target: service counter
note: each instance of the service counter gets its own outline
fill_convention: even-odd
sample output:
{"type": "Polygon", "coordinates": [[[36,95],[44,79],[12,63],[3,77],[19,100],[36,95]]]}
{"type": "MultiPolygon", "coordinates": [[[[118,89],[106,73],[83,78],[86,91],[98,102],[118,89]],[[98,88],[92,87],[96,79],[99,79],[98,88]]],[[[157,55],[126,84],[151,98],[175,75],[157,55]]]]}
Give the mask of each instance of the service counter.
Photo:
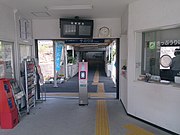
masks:
{"type": "Polygon", "coordinates": [[[180,86],[177,85],[173,83],[170,84],[152,83],[140,81],[135,81],[133,82],[129,82],[128,89],[128,110],[127,108],[128,113],[134,116],[154,124],[161,127],[179,134],[180,132],[180,104],[180,86]]]}

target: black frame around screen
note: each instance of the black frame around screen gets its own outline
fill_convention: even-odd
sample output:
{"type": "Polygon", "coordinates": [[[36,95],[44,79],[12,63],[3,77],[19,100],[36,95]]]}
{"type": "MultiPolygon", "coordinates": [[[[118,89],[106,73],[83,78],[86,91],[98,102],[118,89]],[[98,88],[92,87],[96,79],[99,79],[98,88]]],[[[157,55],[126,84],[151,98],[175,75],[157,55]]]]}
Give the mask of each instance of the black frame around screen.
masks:
{"type": "Polygon", "coordinates": [[[92,38],[93,36],[93,24],[94,26],[93,20],[86,20],[76,19],[72,19],[60,18],[60,29],[61,37],[68,38],[92,38]],[[90,31],[88,33],[90,34],[86,35],[88,34],[82,35],[80,35],[79,30],[80,32],[79,28],[80,28],[78,24],[78,23],[83,24],[81,23],[85,24],[81,26],[87,27],[85,26],[90,27],[90,31]],[[70,34],[66,33],[65,32],[65,25],[75,25],[76,28],[74,29],[76,30],[75,33],[76,34],[68,33],[70,34]],[[76,25],[74,24],[77,23],[76,25]]]}

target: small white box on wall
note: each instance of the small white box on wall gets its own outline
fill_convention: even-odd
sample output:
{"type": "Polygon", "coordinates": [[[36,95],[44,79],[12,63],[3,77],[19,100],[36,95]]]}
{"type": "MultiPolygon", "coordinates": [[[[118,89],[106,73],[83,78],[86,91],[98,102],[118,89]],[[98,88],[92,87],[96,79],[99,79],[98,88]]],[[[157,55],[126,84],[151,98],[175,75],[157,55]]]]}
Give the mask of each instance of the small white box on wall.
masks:
{"type": "Polygon", "coordinates": [[[176,83],[180,84],[180,76],[176,76],[174,77],[175,83],[176,83]]]}

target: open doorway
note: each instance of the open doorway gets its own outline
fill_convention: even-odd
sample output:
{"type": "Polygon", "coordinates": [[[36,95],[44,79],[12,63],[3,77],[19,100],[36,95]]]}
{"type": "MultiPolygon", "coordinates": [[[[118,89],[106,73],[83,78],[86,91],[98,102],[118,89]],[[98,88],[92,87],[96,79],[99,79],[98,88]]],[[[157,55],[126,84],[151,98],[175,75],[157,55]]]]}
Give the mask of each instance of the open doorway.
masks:
{"type": "Polygon", "coordinates": [[[118,83],[118,61],[117,59],[119,55],[118,53],[119,39],[103,39],[99,40],[104,42],[102,43],[97,43],[98,39],[93,39],[90,41],[91,43],[86,42],[82,39],[78,40],[71,39],[73,40],[36,40],[36,57],[38,57],[39,65],[41,66],[42,70],[45,80],[46,90],[49,95],[55,96],[59,96],[78,97],[78,62],[82,61],[83,59],[88,62],[89,68],[89,76],[88,87],[89,97],[98,97],[97,94],[99,87],[103,88],[107,98],[118,98],[119,92],[118,83]],[[63,47],[62,51],[63,53],[61,56],[61,73],[56,74],[55,61],[56,46],[56,42],[60,42],[59,41],[63,43],[63,47]],[[63,76],[64,81],[57,82],[57,87],[54,87],[54,75],[60,76],[59,75],[63,76]],[[77,41],[83,41],[83,43],[77,43],[77,41]],[[72,43],[72,41],[76,41],[76,43],[72,43]],[[97,80],[98,77],[98,82],[97,80]]]}
{"type": "Polygon", "coordinates": [[[41,71],[44,77],[44,81],[47,82],[51,82],[53,80],[54,76],[54,56],[53,41],[51,40],[38,40],[38,61],[41,68],[41,71]]]}

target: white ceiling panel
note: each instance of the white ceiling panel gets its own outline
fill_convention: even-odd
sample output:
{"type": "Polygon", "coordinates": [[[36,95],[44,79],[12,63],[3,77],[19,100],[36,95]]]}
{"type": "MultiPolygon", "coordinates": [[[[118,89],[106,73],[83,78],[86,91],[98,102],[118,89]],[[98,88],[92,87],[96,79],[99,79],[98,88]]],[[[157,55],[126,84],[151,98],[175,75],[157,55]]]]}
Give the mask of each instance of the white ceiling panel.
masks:
{"type": "Polygon", "coordinates": [[[30,18],[54,18],[67,17],[71,17],[78,16],[84,18],[113,18],[120,17],[126,8],[127,8],[128,4],[136,0],[0,0],[0,3],[5,5],[14,9],[18,9],[21,13],[30,18]],[[70,5],[91,5],[94,7],[91,9],[77,9],[75,10],[71,9],[59,10],[50,10],[49,7],[60,6],[68,6],[70,5]],[[42,17],[36,16],[31,13],[34,12],[46,12],[50,14],[50,16],[42,17]]]}

